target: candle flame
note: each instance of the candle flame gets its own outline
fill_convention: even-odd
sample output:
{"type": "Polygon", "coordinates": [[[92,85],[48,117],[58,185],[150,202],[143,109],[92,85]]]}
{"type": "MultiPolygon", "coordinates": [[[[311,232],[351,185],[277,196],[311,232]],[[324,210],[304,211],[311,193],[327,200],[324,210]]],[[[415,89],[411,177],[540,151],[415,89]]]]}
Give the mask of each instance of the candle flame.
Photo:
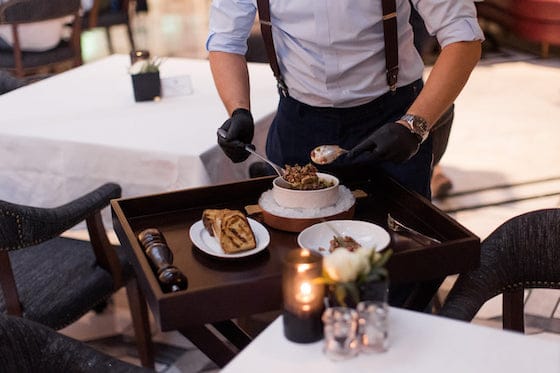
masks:
{"type": "Polygon", "coordinates": [[[313,293],[313,287],[311,283],[304,281],[299,284],[296,288],[296,293],[295,298],[297,302],[304,306],[309,303],[313,301],[315,297],[313,293]]]}
{"type": "Polygon", "coordinates": [[[310,284],[307,282],[303,282],[300,287],[300,291],[302,295],[307,296],[311,294],[312,289],[311,284],[310,284]]]}
{"type": "Polygon", "coordinates": [[[297,264],[297,271],[298,273],[302,273],[308,271],[311,267],[312,266],[308,263],[297,264]]]}

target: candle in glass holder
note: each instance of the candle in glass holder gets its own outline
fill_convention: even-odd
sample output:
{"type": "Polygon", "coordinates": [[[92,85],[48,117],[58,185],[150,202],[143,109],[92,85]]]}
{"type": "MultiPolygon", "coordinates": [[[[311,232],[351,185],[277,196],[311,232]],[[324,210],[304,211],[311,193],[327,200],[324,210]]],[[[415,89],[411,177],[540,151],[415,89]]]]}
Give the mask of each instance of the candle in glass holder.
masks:
{"type": "Polygon", "coordinates": [[[150,58],[150,52],[146,50],[135,50],[131,52],[130,51],[130,56],[131,64],[133,64],[138,61],[145,60],[149,60],[150,58]]]}
{"type": "Polygon", "coordinates": [[[290,251],[284,260],[283,275],[282,281],[284,308],[283,312],[284,332],[286,338],[294,342],[303,343],[314,342],[322,338],[323,332],[321,317],[324,310],[324,285],[316,280],[322,273],[322,256],[318,253],[303,249],[296,249],[290,251]]]}

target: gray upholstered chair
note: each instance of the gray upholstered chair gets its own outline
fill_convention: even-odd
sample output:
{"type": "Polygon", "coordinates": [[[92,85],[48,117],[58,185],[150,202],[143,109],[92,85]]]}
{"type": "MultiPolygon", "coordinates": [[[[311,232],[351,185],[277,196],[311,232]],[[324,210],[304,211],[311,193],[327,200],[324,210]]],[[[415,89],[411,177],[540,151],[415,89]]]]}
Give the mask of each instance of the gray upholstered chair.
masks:
{"type": "Polygon", "coordinates": [[[551,288],[560,289],[560,208],[533,211],[515,217],[502,224],[481,243],[481,262],[479,268],[459,276],[444,303],[440,315],[470,322],[485,302],[497,295],[503,294],[503,328],[524,332],[524,289],[535,288],[551,288]]]}
{"type": "Polygon", "coordinates": [[[56,208],[37,208],[0,201],[0,283],[2,291],[0,295],[0,312],[29,319],[58,330],[76,321],[86,313],[105,301],[116,291],[122,287],[126,287],[139,354],[144,366],[153,366],[153,355],[147,307],[137,285],[133,270],[123,252],[109,242],[101,216],[101,210],[108,206],[111,199],[120,198],[121,188],[117,184],[107,183],[75,200],[56,208]],[[60,236],[63,232],[86,220],[90,241],[79,240],[60,236]]]}
{"type": "Polygon", "coordinates": [[[15,316],[0,315],[0,365],[3,372],[33,373],[38,372],[71,372],[75,373],[86,372],[104,372],[133,373],[152,372],[150,370],[135,366],[102,353],[79,341],[63,335],[41,324],[15,316]]]}
{"type": "Polygon", "coordinates": [[[52,72],[54,68],[63,64],[70,64],[74,67],[82,64],[81,47],[81,19],[79,14],[81,5],[80,0],[10,0],[0,5],[0,24],[11,25],[14,42],[13,48],[9,50],[0,50],[0,69],[6,69],[13,72],[20,77],[47,72],[52,72]],[[61,41],[55,48],[40,52],[30,52],[22,51],[20,47],[18,29],[21,24],[44,21],[72,15],[76,21],[72,22],[70,39],[61,41]]]}

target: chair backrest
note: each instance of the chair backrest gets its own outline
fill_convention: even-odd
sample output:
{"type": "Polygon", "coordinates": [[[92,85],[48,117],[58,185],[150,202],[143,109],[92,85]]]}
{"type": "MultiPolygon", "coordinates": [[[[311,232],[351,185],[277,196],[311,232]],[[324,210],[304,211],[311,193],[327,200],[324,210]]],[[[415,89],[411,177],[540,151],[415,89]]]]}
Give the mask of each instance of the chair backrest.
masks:
{"type": "Polygon", "coordinates": [[[81,0],[10,0],[0,6],[0,23],[24,23],[35,22],[58,18],[73,14],[79,11],[81,4],[81,0]]]}
{"type": "Polygon", "coordinates": [[[101,27],[105,28],[109,52],[112,54],[114,50],[109,30],[113,25],[126,25],[131,51],[135,50],[135,44],[129,14],[131,11],[130,7],[131,3],[130,0],[119,0],[115,1],[103,0],[94,0],[92,8],[90,9],[83,15],[82,30],[92,29],[97,27],[101,27]]]}
{"type": "Polygon", "coordinates": [[[481,243],[481,258],[479,268],[459,276],[452,288],[439,315],[467,321],[471,321],[485,302],[498,294],[503,294],[504,298],[503,320],[504,328],[523,331],[523,290],[531,288],[560,288],[560,208],[532,211],[515,217],[502,224],[481,243]]]}
{"type": "Polygon", "coordinates": [[[14,72],[19,77],[36,73],[70,61],[74,67],[82,64],[81,51],[81,20],[80,16],[81,0],[10,0],[0,5],[0,24],[11,25],[13,41],[12,51],[0,51],[0,67],[14,72]],[[65,17],[66,16],[74,16],[70,38],[67,43],[62,43],[56,48],[42,52],[22,52],[20,38],[18,29],[21,25],[65,17]]]}

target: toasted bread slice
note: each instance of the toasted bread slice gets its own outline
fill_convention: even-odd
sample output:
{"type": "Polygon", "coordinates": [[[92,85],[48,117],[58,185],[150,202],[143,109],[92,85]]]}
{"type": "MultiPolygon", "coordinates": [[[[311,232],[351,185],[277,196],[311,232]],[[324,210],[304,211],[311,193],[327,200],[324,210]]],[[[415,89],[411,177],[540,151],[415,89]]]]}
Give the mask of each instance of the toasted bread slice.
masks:
{"type": "Polygon", "coordinates": [[[256,240],[247,218],[243,213],[237,210],[223,210],[221,214],[218,214],[214,222],[213,227],[214,234],[225,253],[235,253],[247,250],[254,249],[256,246],[256,240]]]}
{"type": "Polygon", "coordinates": [[[206,209],[203,211],[202,220],[203,224],[205,228],[211,236],[215,236],[214,229],[213,231],[213,226],[218,216],[218,215],[222,214],[224,210],[220,209],[206,209]]]}

